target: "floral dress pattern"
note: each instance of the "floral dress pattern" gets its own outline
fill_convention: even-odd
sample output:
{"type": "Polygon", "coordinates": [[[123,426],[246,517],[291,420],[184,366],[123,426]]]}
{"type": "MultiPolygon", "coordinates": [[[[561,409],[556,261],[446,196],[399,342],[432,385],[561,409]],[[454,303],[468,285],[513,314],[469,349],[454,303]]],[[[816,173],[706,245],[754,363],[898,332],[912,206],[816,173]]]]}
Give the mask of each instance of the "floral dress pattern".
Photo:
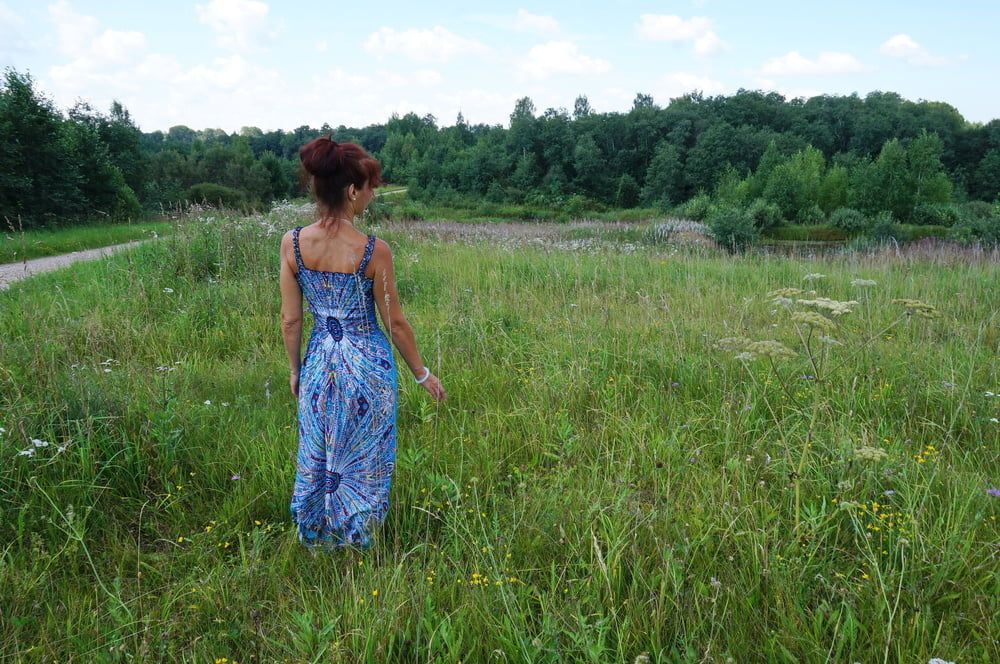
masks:
{"type": "Polygon", "coordinates": [[[366,549],[371,546],[373,533],[385,520],[396,454],[397,369],[389,341],[377,323],[372,279],[363,275],[374,248],[375,236],[369,235],[359,268],[353,273],[312,270],[304,266],[299,246],[299,226],[292,230],[298,281],[312,318],[312,329],[301,365],[297,408],[299,441],[290,510],[300,541],[307,546],[334,549],[350,546],[366,549]]]}

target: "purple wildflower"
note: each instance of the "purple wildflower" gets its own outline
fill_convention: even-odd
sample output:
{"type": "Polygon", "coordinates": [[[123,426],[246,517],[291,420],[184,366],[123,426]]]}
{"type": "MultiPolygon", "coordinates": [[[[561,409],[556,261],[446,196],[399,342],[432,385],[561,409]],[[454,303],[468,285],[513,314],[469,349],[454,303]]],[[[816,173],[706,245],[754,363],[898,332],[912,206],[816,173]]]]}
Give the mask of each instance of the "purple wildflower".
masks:
{"type": "Polygon", "coordinates": [[[234,473],[231,477],[232,482],[233,481],[236,481],[241,479],[240,475],[238,473],[234,473]]]}
{"type": "Polygon", "coordinates": [[[985,491],[991,496],[996,497],[1000,497],[1000,489],[996,488],[989,488],[985,491]]]}

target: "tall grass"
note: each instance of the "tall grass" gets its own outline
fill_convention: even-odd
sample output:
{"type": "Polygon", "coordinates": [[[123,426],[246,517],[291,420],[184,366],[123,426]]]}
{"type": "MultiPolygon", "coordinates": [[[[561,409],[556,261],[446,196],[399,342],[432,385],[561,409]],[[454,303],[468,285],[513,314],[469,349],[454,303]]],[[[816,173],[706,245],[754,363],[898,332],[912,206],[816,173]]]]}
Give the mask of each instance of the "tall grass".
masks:
{"type": "Polygon", "coordinates": [[[94,248],[162,235],[172,227],[168,222],[150,220],[134,223],[104,224],[52,230],[38,229],[22,229],[12,222],[0,225],[0,264],[20,261],[94,248]]]}
{"type": "Polygon", "coordinates": [[[170,236],[132,251],[13,284],[0,301],[0,651],[23,661],[249,661],[772,662],[994,661],[998,655],[1000,500],[986,492],[999,484],[996,260],[918,260],[881,252],[804,261],[763,255],[739,258],[663,244],[652,234],[627,234],[628,250],[572,251],[524,242],[446,242],[386,226],[372,229],[393,246],[399,291],[426,362],[443,380],[450,399],[435,406],[411,380],[400,380],[398,460],[388,520],[371,552],[313,556],[297,542],[287,514],[297,444],[295,414],[279,327],[278,244],[284,230],[307,221],[288,211],[263,217],[204,216],[177,221],[170,236]],[[841,320],[828,358],[838,371],[818,375],[783,310],[766,294],[789,285],[860,304],[841,320]],[[793,358],[737,360],[713,346],[724,337],[777,340],[797,352],[793,358]],[[935,304],[942,318],[903,317],[897,297],[935,304]],[[859,277],[877,282],[862,293],[850,282],[859,277]]]}

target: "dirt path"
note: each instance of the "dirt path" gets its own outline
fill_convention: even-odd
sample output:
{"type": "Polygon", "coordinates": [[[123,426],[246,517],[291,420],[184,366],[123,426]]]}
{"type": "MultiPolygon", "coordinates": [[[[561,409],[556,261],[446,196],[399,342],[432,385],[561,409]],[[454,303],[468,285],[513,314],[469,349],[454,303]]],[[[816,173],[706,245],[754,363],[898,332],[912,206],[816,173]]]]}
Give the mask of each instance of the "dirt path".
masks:
{"type": "Polygon", "coordinates": [[[138,240],[130,242],[74,252],[53,256],[42,257],[14,263],[0,264],[0,290],[8,289],[11,282],[70,265],[78,261],[87,260],[92,260],[105,257],[119,250],[133,247],[149,240],[138,240]]]}

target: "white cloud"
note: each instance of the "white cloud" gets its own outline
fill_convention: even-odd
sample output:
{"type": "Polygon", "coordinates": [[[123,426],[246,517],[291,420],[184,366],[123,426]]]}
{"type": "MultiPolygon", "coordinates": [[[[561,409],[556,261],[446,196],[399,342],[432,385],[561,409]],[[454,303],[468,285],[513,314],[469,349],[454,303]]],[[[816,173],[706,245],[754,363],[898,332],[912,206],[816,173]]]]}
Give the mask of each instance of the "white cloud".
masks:
{"type": "Polygon", "coordinates": [[[4,56],[8,53],[18,51],[28,50],[30,47],[23,34],[25,23],[24,19],[1,2],[0,5],[0,56],[4,56]]]}
{"type": "Polygon", "coordinates": [[[513,24],[514,29],[521,31],[525,31],[547,33],[553,33],[560,31],[560,26],[557,20],[550,16],[533,14],[524,9],[520,9],[517,14],[513,24]]]}
{"type": "Polygon", "coordinates": [[[675,72],[662,76],[657,82],[653,93],[656,100],[664,106],[669,100],[697,90],[707,96],[723,94],[727,87],[720,81],[704,76],[683,72],[675,72]]]}
{"type": "Polygon", "coordinates": [[[146,49],[146,39],[144,33],[132,31],[101,30],[97,19],[76,13],[66,0],[62,0],[48,7],[50,17],[55,25],[59,51],[75,59],[71,64],[78,68],[126,64],[132,62],[137,55],[146,49]]]}
{"type": "Polygon", "coordinates": [[[267,4],[258,0],[211,0],[208,4],[194,6],[199,21],[207,26],[215,32],[217,45],[228,50],[243,51],[251,50],[258,44],[268,42],[274,35],[271,23],[268,19],[269,8],[267,4]]]}
{"type": "Polygon", "coordinates": [[[762,67],[761,72],[766,75],[825,75],[866,72],[871,68],[862,63],[854,56],[848,53],[832,52],[821,52],[816,60],[807,59],[796,51],[792,51],[784,55],[770,60],[762,67]]]}
{"type": "Polygon", "coordinates": [[[363,44],[365,51],[379,55],[398,54],[415,61],[430,62],[445,62],[464,54],[485,54],[490,50],[480,42],[462,37],[453,33],[440,25],[430,29],[418,29],[396,30],[385,26],[369,36],[363,44]]]}
{"type": "Polygon", "coordinates": [[[697,16],[687,19],[675,15],[641,14],[639,23],[636,27],[636,31],[641,38],[652,41],[692,42],[696,54],[702,56],[714,55],[728,47],[714,31],[712,20],[705,17],[697,16]]]}
{"type": "Polygon", "coordinates": [[[555,75],[567,74],[571,75],[588,74],[600,74],[611,70],[611,66],[608,61],[598,58],[593,58],[580,53],[576,44],[569,41],[552,41],[531,48],[528,54],[518,62],[518,69],[529,77],[536,79],[543,79],[555,75]]]}
{"type": "Polygon", "coordinates": [[[965,55],[958,58],[951,58],[931,55],[925,48],[908,35],[904,34],[897,34],[884,42],[880,47],[880,52],[885,56],[901,59],[913,65],[930,67],[946,65],[959,60],[965,59],[965,55]]]}
{"type": "Polygon", "coordinates": [[[329,44],[327,40],[323,39],[316,42],[315,47],[316,51],[320,53],[326,53],[329,48],[329,44]]]}

